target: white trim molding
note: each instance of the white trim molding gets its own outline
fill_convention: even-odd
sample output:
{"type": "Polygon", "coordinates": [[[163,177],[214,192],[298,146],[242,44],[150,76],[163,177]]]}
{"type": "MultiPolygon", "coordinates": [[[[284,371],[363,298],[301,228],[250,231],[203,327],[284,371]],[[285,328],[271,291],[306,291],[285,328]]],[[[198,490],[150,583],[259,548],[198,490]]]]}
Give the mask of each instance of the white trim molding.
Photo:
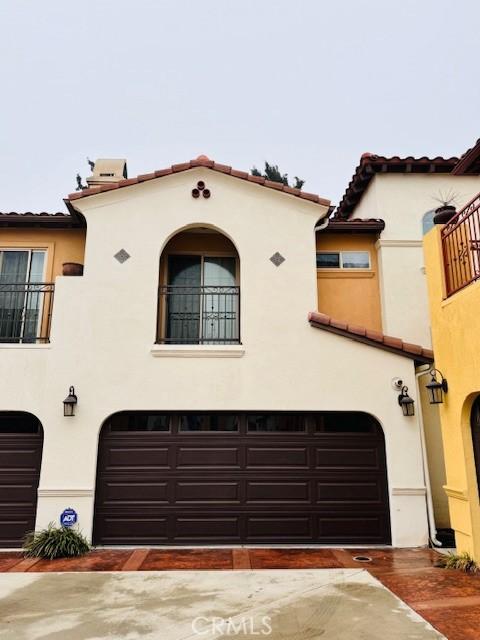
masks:
{"type": "Polygon", "coordinates": [[[21,349],[38,350],[42,350],[51,349],[51,344],[49,343],[44,344],[40,343],[39,344],[27,343],[5,343],[0,345],[0,349],[21,349]]]}
{"type": "Polygon", "coordinates": [[[393,496],[426,496],[426,487],[407,487],[405,488],[393,487],[391,492],[393,496]]]}
{"type": "Polygon", "coordinates": [[[49,498],[58,497],[65,498],[76,497],[74,498],[83,497],[93,497],[94,493],[94,489],[78,488],[67,489],[61,488],[38,488],[38,498],[49,498]]]}
{"type": "Polygon", "coordinates": [[[241,345],[161,345],[155,344],[150,351],[153,357],[159,357],[194,358],[237,358],[242,357],[245,353],[245,348],[241,345]]]}
{"type": "Polygon", "coordinates": [[[466,489],[458,489],[444,485],[443,488],[446,494],[449,498],[451,498],[463,501],[468,501],[468,497],[466,489]]]}
{"type": "Polygon", "coordinates": [[[422,240],[384,240],[380,239],[376,241],[375,246],[378,249],[384,247],[399,247],[422,248],[423,246],[422,240]]]}

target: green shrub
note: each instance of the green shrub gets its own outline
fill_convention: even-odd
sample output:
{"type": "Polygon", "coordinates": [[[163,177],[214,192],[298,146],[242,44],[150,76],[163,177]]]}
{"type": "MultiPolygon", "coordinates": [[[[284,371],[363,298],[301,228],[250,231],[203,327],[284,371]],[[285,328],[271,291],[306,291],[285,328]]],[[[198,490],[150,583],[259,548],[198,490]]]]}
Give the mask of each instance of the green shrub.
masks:
{"type": "Polygon", "coordinates": [[[476,573],[479,571],[479,567],[475,561],[468,552],[463,552],[459,554],[448,553],[448,555],[442,556],[437,562],[438,566],[449,569],[454,569],[469,573],[476,573]]]}
{"type": "Polygon", "coordinates": [[[91,548],[85,537],[78,531],[72,528],[58,527],[51,522],[47,528],[37,532],[32,532],[26,536],[23,547],[23,550],[26,557],[39,557],[51,560],[53,559],[80,556],[89,552],[91,548]]]}

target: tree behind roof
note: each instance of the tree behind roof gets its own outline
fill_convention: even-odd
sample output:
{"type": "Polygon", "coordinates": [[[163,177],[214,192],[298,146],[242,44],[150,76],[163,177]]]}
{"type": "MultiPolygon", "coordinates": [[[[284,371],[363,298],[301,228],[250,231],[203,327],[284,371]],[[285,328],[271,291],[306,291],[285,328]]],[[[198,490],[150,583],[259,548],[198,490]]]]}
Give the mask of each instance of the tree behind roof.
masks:
{"type": "Polygon", "coordinates": [[[265,168],[263,174],[254,166],[251,171],[251,175],[262,177],[268,180],[284,184],[285,186],[291,186],[298,189],[302,189],[305,181],[295,176],[294,179],[294,183],[290,185],[288,179],[288,174],[284,174],[282,175],[277,165],[272,165],[265,161],[265,168]]]}

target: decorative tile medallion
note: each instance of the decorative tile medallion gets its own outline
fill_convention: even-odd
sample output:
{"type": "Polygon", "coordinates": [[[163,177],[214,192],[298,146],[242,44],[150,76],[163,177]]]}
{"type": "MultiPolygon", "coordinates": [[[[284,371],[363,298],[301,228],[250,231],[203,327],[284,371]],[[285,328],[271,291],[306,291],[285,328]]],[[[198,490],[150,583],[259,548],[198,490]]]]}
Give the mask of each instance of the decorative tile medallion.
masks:
{"type": "Polygon", "coordinates": [[[131,256],[130,255],[125,249],[120,249],[114,256],[115,259],[121,264],[122,264],[128,260],[131,256]]]}
{"type": "Polygon", "coordinates": [[[198,181],[196,187],[192,189],[192,196],[196,199],[200,197],[200,195],[204,195],[202,196],[207,199],[210,198],[211,194],[210,190],[206,188],[205,182],[203,181],[198,181]]]}
{"type": "Polygon", "coordinates": [[[270,261],[277,267],[281,265],[285,260],[285,259],[279,252],[275,252],[270,258],[270,261]]]}

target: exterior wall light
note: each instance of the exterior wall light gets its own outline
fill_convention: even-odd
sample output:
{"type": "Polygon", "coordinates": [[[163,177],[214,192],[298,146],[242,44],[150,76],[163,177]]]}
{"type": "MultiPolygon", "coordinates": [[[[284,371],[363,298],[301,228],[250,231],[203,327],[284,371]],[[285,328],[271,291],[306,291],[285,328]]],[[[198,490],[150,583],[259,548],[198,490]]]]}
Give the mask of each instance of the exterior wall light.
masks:
{"type": "Polygon", "coordinates": [[[401,407],[404,416],[413,416],[415,412],[414,405],[414,401],[408,394],[408,386],[403,386],[400,394],[398,397],[398,402],[401,407]]]}
{"type": "Polygon", "coordinates": [[[69,390],[69,394],[63,402],[64,408],[64,416],[70,417],[75,415],[75,407],[77,403],[77,397],[75,394],[74,386],[70,386],[69,390]]]}
{"type": "Polygon", "coordinates": [[[431,381],[426,385],[429,395],[429,400],[430,404],[438,404],[443,403],[443,393],[448,393],[448,384],[442,373],[437,369],[433,369],[430,371],[431,377],[431,381]],[[441,375],[441,381],[437,381],[437,374],[441,375]]]}

